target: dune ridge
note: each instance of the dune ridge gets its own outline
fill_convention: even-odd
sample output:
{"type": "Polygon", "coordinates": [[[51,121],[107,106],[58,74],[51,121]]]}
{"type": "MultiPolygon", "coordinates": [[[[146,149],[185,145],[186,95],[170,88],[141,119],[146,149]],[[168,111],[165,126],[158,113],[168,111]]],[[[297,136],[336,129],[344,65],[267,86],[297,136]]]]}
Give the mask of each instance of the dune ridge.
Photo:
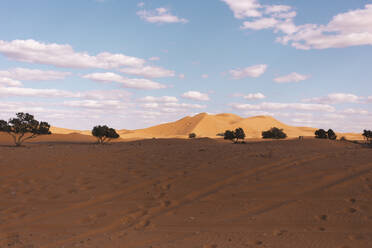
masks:
{"type": "MultiPolygon", "coordinates": [[[[287,125],[270,116],[258,116],[243,118],[234,114],[225,113],[213,115],[205,113],[201,113],[194,116],[187,116],[176,121],[158,125],[143,129],[131,130],[122,129],[118,131],[122,139],[133,139],[162,138],[187,138],[189,133],[194,133],[199,137],[218,138],[217,134],[222,133],[226,130],[232,130],[239,127],[243,128],[246,134],[247,138],[261,138],[261,132],[274,127],[282,128],[289,138],[292,138],[300,136],[314,136],[316,128],[308,127],[299,127],[287,125]]],[[[70,134],[74,133],[86,135],[91,135],[90,131],[84,131],[52,127],[51,129],[53,134],[70,134]]],[[[362,139],[361,134],[351,133],[336,133],[339,137],[344,136],[349,139],[362,139]]]]}

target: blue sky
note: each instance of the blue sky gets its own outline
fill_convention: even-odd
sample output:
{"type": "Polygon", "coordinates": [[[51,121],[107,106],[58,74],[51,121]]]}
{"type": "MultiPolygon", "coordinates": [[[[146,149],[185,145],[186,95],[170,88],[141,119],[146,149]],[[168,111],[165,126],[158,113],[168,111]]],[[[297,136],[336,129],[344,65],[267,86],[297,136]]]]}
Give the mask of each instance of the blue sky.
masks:
{"type": "Polygon", "coordinates": [[[155,1],[113,0],[67,0],[61,1],[39,0],[2,0],[0,6],[0,118],[6,119],[21,111],[32,113],[39,119],[45,120],[56,126],[80,129],[88,129],[97,124],[107,124],[116,128],[136,129],[174,120],[201,112],[215,113],[230,112],[246,117],[257,115],[270,115],[290,125],[333,128],[339,131],[360,131],[364,128],[371,128],[372,80],[372,0],[339,0],[336,4],[331,1],[255,0],[230,0],[182,1],[160,0],[155,1]]]}

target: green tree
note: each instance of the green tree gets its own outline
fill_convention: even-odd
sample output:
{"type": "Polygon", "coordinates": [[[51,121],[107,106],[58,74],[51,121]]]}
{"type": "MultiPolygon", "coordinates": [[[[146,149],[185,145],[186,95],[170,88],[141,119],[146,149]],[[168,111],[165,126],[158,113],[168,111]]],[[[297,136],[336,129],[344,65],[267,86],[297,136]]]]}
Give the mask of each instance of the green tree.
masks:
{"type": "Polygon", "coordinates": [[[244,130],[241,128],[237,128],[234,133],[234,135],[237,143],[240,140],[244,141],[244,140],[246,136],[244,130]]]}
{"type": "Polygon", "coordinates": [[[337,135],[335,133],[332,129],[329,129],[327,132],[328,139],[332,140],[336,140],[337,139],[337,135]]]}
{"type": "Polygon", "coordinates": [[[235,135],[234,131],[228,130],[226,130],[224,134],[224,139],[226,140],[230,140],[232,141],[236,138],[235,135]]]}
{"type": "Polygon", "coordinates": [[[5,132],[12,136],[15,146],[20,147],[24,141],[34,138],[40,135],[47,135],[51,134],[50,130],[50,125],[46,122],[40,122],[34,119],[34,116],[27,113],[20,112],[16,114],[16,118],[12,118],[7,122],[3,120],[0,120],[0,132],[5,132]]]}
{"type": "Polygon", "coordinates": [[[196,134],[194,133],[190,133],[189,136],[190,139],[196,138],[196,134]]]}
{"type": "Polygon", "coordinates": [[[367,142],[368,142],[372,143],[372,131],[370,130],[364,130],[363,133],[363,135],[367,142]]]}
{"type": "Polygon", "coordinates": [[[92,130],[92,135],[97,138],[97,142],[100,144],[104,144],[109,142],[113,139],[116,139],[120,137],[120,136],[116,131],[116,130],[105,125],[103,126],[98,125],[100,126],[95,126],[92,130]]]}
{"type": "Polygon", "coordinates": [[[283,129],[279,129],[279,128],[274,127],[269,130],[265,131],[262,132],[262,138],[265,139],[283,139],[287,138],[287,134],[285,133],[284,133],[283,129]]]}
{"type": "Polygon", "coordinates": [[[327,132],[323,129],[318,129],[320,130],[316,130],[315,133],[315,138],[323,139],[327,139],[328,137],[328,136],[327,132]]]}

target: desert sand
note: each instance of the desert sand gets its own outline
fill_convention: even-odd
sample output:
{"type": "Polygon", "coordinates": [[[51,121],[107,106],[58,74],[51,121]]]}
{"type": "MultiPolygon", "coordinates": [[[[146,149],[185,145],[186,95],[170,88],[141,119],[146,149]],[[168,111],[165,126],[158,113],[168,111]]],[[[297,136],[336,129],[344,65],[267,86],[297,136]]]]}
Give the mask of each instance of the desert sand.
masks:
{"type": "MultiPolygon", "coordinates": [[[[196,139],[152,139],[128,141],[120,140],[103,146],[95,144],[93,137],[71,130],[59,129],[66,134],[55,134],[34,139],[21,148],[11,147],[11,139],[5,134],[0,134],[0,247],[32,248],[93,247],[154,248],[242,248],[252,247],[287,248],[311,247],[316,248],[372,248],[372,149],[363,145],[346,141],[317,140],[313,138],[266,141],[251,139],[245,144],[237,144],[221,139],[200,138],[196,139]]],[[[299,128],[282,125],[272,118],[260,117],[245,119],[232,115],[211,116],[203,114],[192,117],[187,117],[177,122],[140,130],[123,132],[141,133],[146,137],[179,135],[183,137],[190,132],[211,136],[217,131],[243,124],[247,134],[273,125],[283,128],[293,136],[313,132],[308,128],[299,128]]]]}
{"type": "Polygon", "coordinates": [[[117,143],[100,146],[94,144],[84,136],[73,135],[54,136],[54,141],[34,142],[20,148],[10,147],[5,139],[1,139],[0,155],[1,159],[0,218],[0,247],[116,247],[139,248],[225,248],[252,247],[293,248],[304,247],[367,248],[372,246],[372,149],[348,142],[310,139],[258,142],[249,142],[245,144],[234,144],[230,142],[205,138],[192,140],[180,139],[154,139],[117,143]],[[86,139],[77,143],[78,137],[86,139]]]}

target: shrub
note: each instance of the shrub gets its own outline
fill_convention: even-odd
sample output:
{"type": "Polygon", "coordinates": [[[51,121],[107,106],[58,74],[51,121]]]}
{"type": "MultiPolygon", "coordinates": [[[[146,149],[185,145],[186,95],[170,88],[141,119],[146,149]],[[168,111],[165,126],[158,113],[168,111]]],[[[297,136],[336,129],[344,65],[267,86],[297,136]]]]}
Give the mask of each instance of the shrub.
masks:
{"type": "Polygon", "coordinates": [[[103,126],[98,125],[100,126],[95,126],[92,130],[92,135],[97,138],[97,142],[100,144],[104,144],[110,142],[112,139],[116,139],[120,137],[119,134],[117,134],[116,130],[105,125],[103,126]]]}
{"type": "Polygon", "coordinates": [[[241,128],[237,128],[234,133],[236,141],[237,143],[239,140],[243,140],[241,141],[244,142],[245,136],[246,136],[244,130],[241,128]]]}
{"type": "Polygon", "coordinates": [[[315,138],[323,139],[327,139],[328,137],[327,132],[323,129],[318,129],[320,130],[316,130],[315,133],[315,138]]]}
{"type": "Polygon", "coordinates": [[[234,131],[226,130],[224,134],[224,139],[227,140],[234,140],[235,138],[235,136],[234,131]]]}
{"type": "Polygon", "coordinates": [[[236,131],[228,130],[226,130],[224,134],[224,139],[229,140],[235,140],[235,143],[238,143],[239,140],[242,140],[242,143],[244,143],[244,140],[246,136],[244,130],[242,128],[238,128],[234,130],[236,131]]]}
{"type": "Polygon", "coordinates": [[[367,142],[368,142],[372,143],[372,131],[370,130],[364,130],[363,133],[363,135],[367,142]]]}
{"type": "Polygon", "coordinates": [[[16,114],[16,118],[12,118],[7,122],[3,120],[0,120],[0,132],[5,132],[12,136],[14,142],[17,147],[21,146],[24,141],[34,138],[40,135],[47,135],[51,134],[50,130],[50,125],[46,122],[40,122],[34,119],[34,116],[27,113],[20,112],[16,114]]]}
{"type": "Polygon", "coordinates": [[[342,141],[347,141],[347,138],[344,136],[343,136],[339,139],[342,141]]]}
{"type": "Polygon", "coordinates": [[[194,133],[190,133],[189,136],[190,139],[196,138],[196,134],[194,133]]]}
{"type": "Polygon", "coordinates": [[[333,130],[331,129],[330,128],[327,132],[328,139],[332,140],[336,140],[337,136],[333,130]]]}
{"type": "Polygon", "coordinates": [[[278,128],[274,127],[267,131],[263,131],[262,134],[262,138],[265,139],[283,139],[287,138],[286,132],[285,134],[283,130],[278,128]]]}

